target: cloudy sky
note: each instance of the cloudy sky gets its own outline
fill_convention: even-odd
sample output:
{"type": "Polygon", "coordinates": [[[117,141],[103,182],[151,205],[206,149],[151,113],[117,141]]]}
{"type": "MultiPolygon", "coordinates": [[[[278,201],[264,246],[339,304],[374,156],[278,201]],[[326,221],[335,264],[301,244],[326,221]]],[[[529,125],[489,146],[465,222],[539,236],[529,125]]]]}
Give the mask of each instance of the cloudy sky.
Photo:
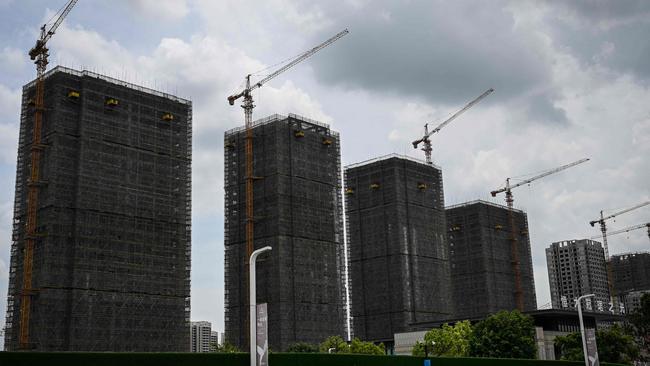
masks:
{"type": "MultiPolygon", "coordinates": [[[[544,248],[554,241],[598,235],[588,224],[603,208],[607,214],[650,199],[650,3],[646,1],[396,1],[352,0],[320,3],[288,0],[252,1],[113,0],[81,0],[50,42],[51,64],[83,68],[192,99],[194,111],[192,319],[212,321],[214,329],[223,330],[223,131],[244,123],[241,108],[229,106],[225,97],[238,89],[245,74],[264,69],[313,46],[346,27],[350,34],[255,92],[255,118],[274,113],[295,113],[331,124],[341,134],[344,165],[395,152],[421,158],[423,153],[409,143],[420,135],[425,122],[438,123],[491,86],[495,92],[433,137],[434,160],[443,170],[446,205],[477,199],[489,199],[489,191],[502,186],[507,176],[520,178],[588,156],[592,161],[515,190],[515,205],[528,211],[539,306],[550,302],[544,248]]],[[[6,294],[21,89],[36,73],[26,54],[36,39],[38,28],[66,1],[0,0],[0,294],[6,294]]],[[[650,250],[650,243],[644,229],[610,238],[610,253],[650,250]]],[[[650,221],[650,205],[615,219],[610,225],[611,230],[650,221]]],[[[6,302],[0,301],[0,314],[5,312],[6,302]]]]}

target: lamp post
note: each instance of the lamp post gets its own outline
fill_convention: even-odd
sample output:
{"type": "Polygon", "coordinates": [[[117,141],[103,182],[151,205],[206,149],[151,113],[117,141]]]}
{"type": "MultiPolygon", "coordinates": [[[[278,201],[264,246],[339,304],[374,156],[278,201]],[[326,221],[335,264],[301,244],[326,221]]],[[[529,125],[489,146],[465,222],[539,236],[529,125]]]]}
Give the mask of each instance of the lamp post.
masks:
{"type": "Polygon", "coordinates": [[[581,301],[587,298],[594,297],[596,294],[590,294],[584,295],[579,297],[576,301],[578,312],[580,328],[581,333],[583,350],[585,366],[589,366],[588,354],[587,347],[585,331],[582,313],[581,301]]]}
{"type": "Polygon", "coordinates": [[[259,255],[267,251],[273,250],[270,246],[267,246],[256,250],[251,255],[249,261],[249,328],[250,334],[249,333],[250,354],[250,366],[256,366],[257,357],[256,342],[256,269],[256,260],[259,255]]]}

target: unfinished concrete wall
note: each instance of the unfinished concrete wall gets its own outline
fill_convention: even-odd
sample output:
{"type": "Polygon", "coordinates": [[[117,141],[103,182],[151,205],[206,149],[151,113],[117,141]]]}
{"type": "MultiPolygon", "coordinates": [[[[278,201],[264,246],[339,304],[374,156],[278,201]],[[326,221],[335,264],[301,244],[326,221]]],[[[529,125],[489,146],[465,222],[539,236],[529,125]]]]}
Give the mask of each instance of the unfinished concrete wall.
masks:
{"type": "MultiPolygon", "coordinates": [[[[253,134],[254,176],[259,178],[254,182],[254,247],[273,246],[271,252],[260,257],[257,267],[257,289],[258,303],[268,303],[268,324],[270,348],[279,352],[295,342],[319,343],[331,335],[345,336],[345,322],[344,261],[339,136],[326,125],[292,114],[287,117],[276,115],[254,122],[253,134]]],[[[247,287],[245,226],[246,222],[245,181],[245,132],[242,127],[225,132],[225,328],[227,341],[245,350],[248,344],[248,292],[247,287]]]]}
{"type": "Polygon", "coordinates": [[[645,290],[650,290],[650,252],[638,252],[634,253],[628,253],[613,255],[610,257],[611,262],[614,288],[617,295],[622,295],[627,292],[645,290]]]}
{"type": "Polygon", "coordinates": [[[553,308],[564,308],[575,309],[574,300],[583,295],[594,293],[596,297],[585,300],[585,311],[609,312],[611,306],[604,249],[600,242],[584,239],[580,240],[569,240],[553,243],[546,250],[547,263],[552,304],[553,308]]]}
{"type": "MultiPolygon", "coordinates": [[[[187,351],[189,347],[189,321],[191,222],[191,102],[92,73],[58,67],[46,74],[42,139],[45,144],[40,166],[41,178],[38,201],[36,241],[33,264],[33,293],[30,313],[30,348],[39,351],[187,351]],[[106,103],[111,98],[118,101],[117,105],[106,103]]],[[[34,82],[24,86],[18,156],[12,251],[5,345],[6,350],[18,350],[27,194],[34,108],[30,101],[34,96],[34,82]]]]}

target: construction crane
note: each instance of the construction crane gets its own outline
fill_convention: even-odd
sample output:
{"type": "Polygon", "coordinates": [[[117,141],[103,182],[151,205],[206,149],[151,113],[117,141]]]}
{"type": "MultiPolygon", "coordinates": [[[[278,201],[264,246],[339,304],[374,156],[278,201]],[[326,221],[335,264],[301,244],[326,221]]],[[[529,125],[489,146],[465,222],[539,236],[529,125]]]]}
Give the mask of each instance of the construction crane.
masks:
{"type": "Polygon", "coordinates": [[[600,229],[602,234],[603,246],[605,254],[605,258],[608,262],[609,258],[607,238],[607,232],[606,221],[610,219],[614,218],[623,214],[637,209],[645,206],[650,205],[650,201],[647,201],[628,208],[620,211],[605,217],[602,209],[600,212],[600,218],[595,220],[590,221],[589,223],[593,228],[597,222],[600,224],[600,229]]]}
{"type": "Polygon", "coordinates": [[[514,200],[512,192],[512,189],[525,185],[542,178],[559,172],[590,160],[591,159],[586,158],[547,171],[513,185],[509,184],[511,178],[507,178],[505,187],[495,190],[491,192],[492,197],[496,197],[497,194],[505,192],[505,199],[508,209],[508,216],[510,228],[510,235],[512,259],[513,270],[515,277],[515,296],[517,307],[520,311],[524,310],[522,285],[521,284],[521,273],[518,249],[517,240],[515,234],[516,230],[514,218],[514,200]]]}
{"type": "MultiPolygon", "coordinates": [[[[252,117],[253,110],[255,106],[252,95],[252,91],[260,87],[272,79],[286,71],[349,33],[346,28],[329,39],[307,51],[299,55],[282,67],[255,83],[251,84],[251,73],[245,77],[245,88],[240,92],[232,95],[227,98],[230,105],[234,105],[236,100],[243,97],[243,102],[241,106],[244,110],[245,120],[245,164],[246,186],[246,196],[245,200],[246,208],[246,251],[247,255],[245,261],[247,268],[249,259],[253,251],[254,243],[254,232],[253,227],[254,221],[253,212],[253,185],[255,178],[253,175],[253,150],[252,117]]],[[[245,273],[249,273],[246,268],[245,273]]]]}
{"type": "Polygon", "coordinates": [[[616,290],[613,285],[613,272],[610,260],[607,237],[608,237],[607,230],[606,221],[628,212],[632,211],[650,204],[650,201],[647,201],[617,212],[608,216],[604,216],[603,210],[600,211],[600,218],[589,222],[589,223],[593,228],[597,222],[599,223],[602,236],[602,242],[606,264],[607,277],[608,281],[608,286],[610,293],[610,301],[615,308],[617,308],[616,301],[617,303],[616,290]]]}
{"type": "MultiPolygon", "coordinates": [[[[606,233],[607,237],[636,230],[643,228],[647,228],[647,233],[649,240],[650,238],[650,222],[647,223],[639,224],[638,224],[614,231],[606,233]]],[[[602,237],[603,236],[599,235],[598,236],[594,236],[590,238],[592,240],[602,238],[602,237]]]]}
{"type": "Polygon", "coordinates": [[[428,129],[428,122],[424,126],[424,133],[423,137],[419,139],[412,142],[414,148],[417,149],[419,144],[422,143],[424,145],[422,149],[425,153],[425,160],[427,164],[432,165],[432,159],[431,155],[432,151],[431,142],[429,138],[433,134],[438,132],[444,127],[470,108],[476,104],[481,100],[494,91],[494,89],[490,88],[478,97],[469,103],[446,120],[438,125],[436,128],[430,131],[428,129]]]}
{"type": "Polygon", "coordinates": [[[37,224],[37,215],[39,188],[43,183],[40,176],[40,163],[44,147],[41,136],[44,106],[44,76],[48,63],[48,52],[47,43],[65,18],[77,2],[77,0],[69,0],[51,25],[45,24],[40,28],[40,36],[35,45],[28,53],[36,65],[37,74],[35,86],[33,134],[30,152],[31,164],[30,177],[28,183],[27,210],[25,230],[26,229],[23,264],[23,272],[20,308],[19,349],[30,349],[29,327],[31,308],[31,300],[36,290],[32,289],[33,256],[35,243],[40,234],[36,232],[37,224]]]}

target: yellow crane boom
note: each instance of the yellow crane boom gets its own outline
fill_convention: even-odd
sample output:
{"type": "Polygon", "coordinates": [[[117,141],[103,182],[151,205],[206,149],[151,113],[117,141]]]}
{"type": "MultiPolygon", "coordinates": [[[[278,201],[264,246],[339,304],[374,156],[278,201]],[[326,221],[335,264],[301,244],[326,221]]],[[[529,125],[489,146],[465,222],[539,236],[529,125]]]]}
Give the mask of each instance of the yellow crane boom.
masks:
{"type": "Polygon", "coordinates": [[[549,170],[513,185],[510,184],[510,178],[506,178],[506,184],[504,188],[497,189],[490,192],[493,198],[500,193],[505,192],[506,198],[505,198],[508,208],[510,231],[511,250],[513,271],[515,278],[515,296],[517,307],[520,311],[524,311],[523,294],[521,280],[521,273],[519,255],[517,240],[515,233],[517,232],[514,219],[514,198],[512,193],[512,189],[532,182],[542,178],[559,172],[569,168],[583,163],[591,159],[586,158],[549,170]]]}
{"type": "Polygon", "coordinates": [[[40,175],[40,162],[45,147],[42,143],[41,136],[44,106],[44,82],[43,78],[48,64],[48,52],[47,43],[54,34],[56,30],[74,6],[78,0],[70,0],[49,28],[44,24],[41,28],[41,34],[35,45],[28,53],[31,59],[35,61],[37,72],[35,87],[36,91],[34,101],[34,119],[32,133],[33,137],[30,152],[31,164],[28,185],[25,245],[23,253],[23,267],[22,286],[20,296],[20,304],[19,349],[31,349],[29,334],[31,307],[31,301],[35,291],[32,287],[33,257],[35,244],[39,234],[36,232],[39,188],[42,183],[40,175]]]}

